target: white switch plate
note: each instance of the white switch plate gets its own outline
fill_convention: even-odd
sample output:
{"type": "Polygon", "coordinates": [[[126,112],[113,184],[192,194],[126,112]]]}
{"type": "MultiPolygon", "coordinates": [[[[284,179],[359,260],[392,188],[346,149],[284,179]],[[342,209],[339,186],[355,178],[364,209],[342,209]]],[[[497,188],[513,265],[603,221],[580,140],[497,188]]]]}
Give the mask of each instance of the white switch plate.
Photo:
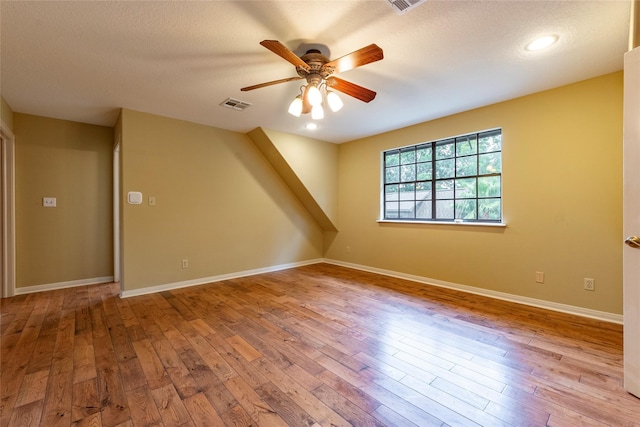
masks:
{"type": "Polygon", "coordinates": [[[43,207],[56,207],[56,198],[54,197],[44,197],[43,200],[43,207]]]}
{"type": "Polygon", "coordinates": [[[143,199],[142,194],[141,192],[135,192],[133,191],[128,193],[128,203],[131,204],[141,204],[143,199]]]}

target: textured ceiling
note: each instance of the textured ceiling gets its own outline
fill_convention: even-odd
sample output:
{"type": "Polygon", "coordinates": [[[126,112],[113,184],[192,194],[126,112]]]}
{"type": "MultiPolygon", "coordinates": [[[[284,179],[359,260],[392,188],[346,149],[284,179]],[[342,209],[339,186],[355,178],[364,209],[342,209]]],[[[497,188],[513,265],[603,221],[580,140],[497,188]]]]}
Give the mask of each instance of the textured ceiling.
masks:
{"type": "Polygon", "coordinates": [[[340,143],[620,70],[628,39],[630,3],[626,1],[429,1],[400,16],[384,1],[130,1],[42,2],[1,0],[0,4],[1,94],[14,111],[102,125],[113,126],[122,107],[246,133],[258,126],[340,143]],[[310,117],[295,118],[286,113],[289,102],[298,94],[299,80],[243,93],[241,87],[297,75],[293,66],[258,44],[263,39],[277,39],[301,56],[300,46],[311,43],[326,45],[332,60],[374,42],[384,50],[384,60],[339,74],[341,78],[378,92],[375,100],[367,104],[342,94],[346,106],[338,113],[328,112],[314,132],[303,129],[310,117]],[[558,34],[561,40],[545,52],[526,52],[524,47],[533,37],[549,33],[558,34]],[[253,104],[241,112],[219,106],[228,96],[253,104]]]}

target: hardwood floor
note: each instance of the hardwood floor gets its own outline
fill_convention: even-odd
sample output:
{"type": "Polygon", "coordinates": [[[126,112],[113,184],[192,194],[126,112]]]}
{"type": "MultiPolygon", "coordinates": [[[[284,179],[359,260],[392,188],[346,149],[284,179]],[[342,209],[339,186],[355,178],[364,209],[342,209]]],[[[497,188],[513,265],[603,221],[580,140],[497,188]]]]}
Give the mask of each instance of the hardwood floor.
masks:
{"type": "Polygon", "coordinates": [[[1,301],[1,426],[377,426],[640,426],[640,401],[622,389],[622,326],[538,309],[325,264],[316,265],[127,299],[118,298],[118,284],[97,285],[19,296],[1,301]]]}

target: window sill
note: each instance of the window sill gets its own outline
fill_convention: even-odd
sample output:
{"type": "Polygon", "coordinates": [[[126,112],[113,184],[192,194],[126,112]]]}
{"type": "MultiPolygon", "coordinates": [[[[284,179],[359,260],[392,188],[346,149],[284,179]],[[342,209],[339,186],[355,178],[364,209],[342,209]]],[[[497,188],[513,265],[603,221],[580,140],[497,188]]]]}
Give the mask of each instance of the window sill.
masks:
{"type": "Polygon", "coordinates": [[[409,220],[400,220],[380,219],[376,221],[379,223],[412,224],[440,225],[468,226],[489,227],[505,227],[508,225],[503,222],[498,223],[490,222],[475,222],[453,221],[431,221],[409,220]]]}

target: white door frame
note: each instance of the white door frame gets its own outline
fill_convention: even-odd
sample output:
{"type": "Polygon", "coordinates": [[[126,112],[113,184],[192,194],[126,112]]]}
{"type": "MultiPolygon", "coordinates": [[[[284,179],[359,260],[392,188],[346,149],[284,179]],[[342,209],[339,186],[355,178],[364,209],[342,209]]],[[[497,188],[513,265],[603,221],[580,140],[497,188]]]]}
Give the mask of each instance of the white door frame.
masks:
{"type": "Polygon", "coordinates": [[[121,270],[120,247],[120,140],[119,137],[114,147],[113,160],[113,247],[114,282],[121,282],[121,293],[122,293],[121,270]]]}
{"type": "Polygon", "coordinates": [[[2,175],[2,200],[0,200],[2,212],[2,237],[1,278],[1,298],[14,296],[15,287],[15,213],[15,137],[6,124],[0,120],[0,135],[2,155],[2,163],[1,167],[2,175]]]}

